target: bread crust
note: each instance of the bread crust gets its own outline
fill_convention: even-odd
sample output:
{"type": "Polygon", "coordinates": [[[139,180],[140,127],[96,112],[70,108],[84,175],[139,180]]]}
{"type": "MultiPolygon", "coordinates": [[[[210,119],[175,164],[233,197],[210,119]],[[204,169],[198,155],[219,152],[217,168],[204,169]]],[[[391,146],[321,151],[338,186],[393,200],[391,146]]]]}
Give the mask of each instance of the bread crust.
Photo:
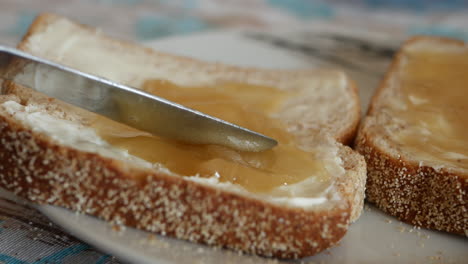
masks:
{"type": "MultiPolygon", "coordinates": [[[[371,123],[368,119],[373,116],[378,115],[380,94],[386,89],[390,89],[388,85],[394,73],[398,70],[398,66],[404,55],[401,49],[396,56],[379,87],[373,97],[366,118],[358,132],[355,144],[357,151],[364,155],[367,165],[368,176],[366,190],[366,198],[384,211],[405,222],[418,226],[468,236],[468,225],[466,207],[468,188],[468,175],[454,170],[450,170],[444,167],[439,168],[423,165],[418,161],[406,156],[402,153],[392,154],[376,142],[379,132],[374,130],[376,125],[371,123]]],[[[462,41],[444,38],[418,36],[407,41],[403,46],[410,45],[419,41],[431,40],[454,45],[465,45],[462,41]]]]}
{"type": "Polygon", "coordinates": [[[133,167],[128,164],[54,143],[51,139],[24,126],[6,113],[1,113],[0,118],[0,183],[2,187],[22,197],[39,204],[49,204],[64,207],[78,212],[90,214],[111,222],[188,240],[266,256],[282,258],[299,258],[315,254],[337,243],[345,233],[353,214],[359,214],[361,204],[356,204],[355,200],[362,202],[365,179],[365,168],[362,157],[344,146],[341,151],[348,173],[342,178],[338,189],[344,197],[343,202],[329,210],[307,210],[282,206],[219,189],[188,180],[183,177],[165,175],[152,170],[133,167]]]}
{"type": "MultiPolygon", "coordinates": [[[[0,186],[22,197],[39,204],[49,204],[96,216],[110,222],[201,243],[228,248],[248,253],[281,258],[298,258],[313,255],[337,243],[344,235],[350,223],[359,217],[363,205],[366,171],[363,157],[347,147],[339,145],[339,156],[343,161],[346,172],[336,183],[337,190],[343,198],[329,208],[312,210],[281,205],[193,181],[188,178],[168,175],[153,170],[136,167],[131,164],[65,146],[23,124],[5,112],[0,111],[0,186]]],[[[355,114],[334,136],[342,141],[351,142],[354,137],[359,120],[359,106],[356,86],[350,81],[348,86],[356,103],[355,114]]],[[[37,32],[41,31],[56,19],[64,19],[47,13],[38,17],[34,22],[18,47],[23,50],[29,38],[37,32]]],[[[13,100],[24,105],[28,103],[28,96],[15,91],[16,96],[0,97],[0,101],[13,100]]],[[[50,98],[40,97],[41,103],[49,104],[53,110],[62,106],[50,98]]],[[[182,63],[196,61],[188,58],[173,56],[182,63]]],[[[145,48],[150,56],[156,52],[145,48]]],[[[255,69],[246,69],[246,71],[260,71],[255,69]]],[[[133,47],[131,43],[121,43],[133,47]]],[[[40,100],[34,96],[34,101],[40,100]]]]}

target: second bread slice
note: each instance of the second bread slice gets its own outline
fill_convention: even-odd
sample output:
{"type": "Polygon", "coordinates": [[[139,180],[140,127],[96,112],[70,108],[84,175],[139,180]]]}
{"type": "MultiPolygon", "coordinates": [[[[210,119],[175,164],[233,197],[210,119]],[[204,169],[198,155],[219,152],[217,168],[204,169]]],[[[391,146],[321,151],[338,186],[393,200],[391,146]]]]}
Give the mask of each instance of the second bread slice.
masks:
{"type": "Polygon", "coordinates": [[[407,42],[400,50],[380,87],[372,100],[370,109],[357,138],[357,149],[365,156],[368,167],[367,198],[388,213],[404,221],[418,226],[466,235],[468,231],[467,212],[466,207],[468,188],[468,139],[466,130],[468,123],[468,46],[461,41],[432,37],[417,37],[407,42]]]}

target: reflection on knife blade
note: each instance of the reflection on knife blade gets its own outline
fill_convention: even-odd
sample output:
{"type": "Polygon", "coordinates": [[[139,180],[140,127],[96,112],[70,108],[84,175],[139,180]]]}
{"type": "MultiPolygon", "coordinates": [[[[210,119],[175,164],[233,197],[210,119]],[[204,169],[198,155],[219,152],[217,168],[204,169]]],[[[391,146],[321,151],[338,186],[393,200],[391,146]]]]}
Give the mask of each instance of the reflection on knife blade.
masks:
{"type": "Polygon", "coordinates": [[[147,132],[169,138],[195,144],[218,144],[244,151],[262,151],[274,147],[277,143],[274,139],[217,118],[210,116],[148,93],[98,77],[69,68],[25,53],[14,49],[0,46],[0,78],[10,80],[50,96],[71,104],[105,116],[109,118],[147,132]],[[123,105],[132,113],[132,118],[121,114],[121,109],[123,105]]]}

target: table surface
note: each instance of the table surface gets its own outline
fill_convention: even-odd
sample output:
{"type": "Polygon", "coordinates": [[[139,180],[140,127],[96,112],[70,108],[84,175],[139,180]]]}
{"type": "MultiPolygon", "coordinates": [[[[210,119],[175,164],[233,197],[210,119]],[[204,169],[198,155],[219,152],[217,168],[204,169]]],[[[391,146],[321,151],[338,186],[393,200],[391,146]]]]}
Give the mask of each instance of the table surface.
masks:
{"type": "MultiPolygon", "coordinates": [[[[181,34],[187,34],[212,30],[241,29],[258,32],[254,37],[261,38],[279,36],[294,43],[285,48],[296,47],[305,43],[313,45],[311,32],[324,31],[337,31],[360,34],[373,33],[377,41],[392,39],[388,44],[390,49],[410,35],[419,34],[439,35],[468,40],[468,2],[456,0],[442,1],[428,0],[395,1],[373,0],[325,1],[303,0],[262,0],[240,1],[218,0],[184,0],[172,1],[140,0],[75,0],[71,1],[51,0],[0,0],[0,43],[15,46],[36,15],[42,12],[52,12],[68,16],[82,23],[101,28],[106,33],[119,38],[141,42],[181,34]]],[[[42,263],[120,263],[117,259],[82,242],[62,230],[34,209],[9,197],[0,197],[0,262],[17,264],[42,263]]],[[[372,67],[379,75],[386,69],[384,65],[380,67],[372,67]]]]}

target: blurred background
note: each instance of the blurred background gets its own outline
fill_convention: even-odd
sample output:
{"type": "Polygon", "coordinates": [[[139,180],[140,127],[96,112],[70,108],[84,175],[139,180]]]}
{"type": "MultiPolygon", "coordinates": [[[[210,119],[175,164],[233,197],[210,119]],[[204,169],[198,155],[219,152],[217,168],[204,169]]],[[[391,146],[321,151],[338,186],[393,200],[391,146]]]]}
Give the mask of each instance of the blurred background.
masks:
{"type": "Polygon", "coordinates": [[[0,0],[0,42],[13,45],[17,42],[35,16],[41,12],[55,12],[75,19],[81,22],[101,28],[106,32],[121,38],[142,41],[178,34],[186,34],[203,31],[238,28],[265,31],[306,31],[325,26],[339,28],[345,30],[361,30],[389,35],[399,39],[407,35],[418,34],[431,34],[447,36],[468,40],[468,1],[464,0],[333,0],[329,1],[311,0],[66,0],[0,0]]]}

